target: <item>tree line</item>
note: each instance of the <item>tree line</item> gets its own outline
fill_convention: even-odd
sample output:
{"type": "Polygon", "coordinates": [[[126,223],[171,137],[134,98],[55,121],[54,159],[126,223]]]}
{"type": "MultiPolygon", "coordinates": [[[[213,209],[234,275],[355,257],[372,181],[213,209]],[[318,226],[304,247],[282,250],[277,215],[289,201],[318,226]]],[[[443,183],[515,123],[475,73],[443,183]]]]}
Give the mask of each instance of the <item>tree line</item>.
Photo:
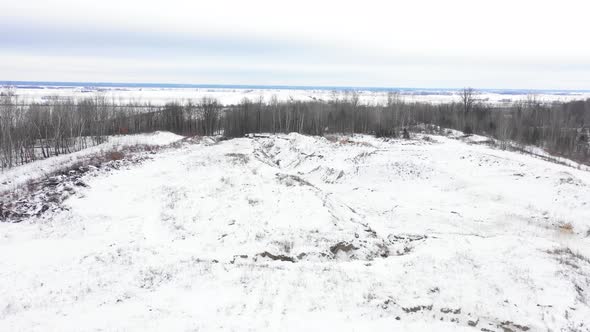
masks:
{"type": "Polygon", "coordinates": [[[101,143],[109,136],[142,133],[164,130],[183,135],[223,135],[227,137],[240,137],[250,133],[285,133],[294,132],[313,135],[323,135],[329,133],[358,134],[373,134],[380,137],[399,137],[403,131],[419,131],[436,132],[446,128],[459,130],[467,134],[479,134],[489,136],[504,142],[538,146],[553,154],[588,163],[590,159],[588,128],[590,121],[590,100],[582,101],[543,103],[532,97],[504,106],[495,106],[478,100],[477,92],[472,89],[461,90],[457,102],[438,104],[419,102],[406,102],[399,93],[390,92],[384,104],[362,104],[358,91],[335,92],[330,100],[280,101],[276,98],[251,100],[246,98],[236,105],[222,105],[215,98],[204,97],[196,101],[170,103],[163,106],[137,103],[122,103],[97,95],[76,100],[51,98],[41,103],[26,103],[18,98],[13,89],[7,88],[0,93],[0,168],[8,168],[38,159],[72,152],[101,143]]]}
{"type": "Polygon", "coordinates": [[[328,133],[373,134],[379,137],[401,137],[404,130],[436,133],[446,129],[454,129],[469,134],[478,134],[494,138],[504,143],[511,142],[516,144],[537,146],[554,155],[561,156],[585,163],[590,162],[589,128],[590,124],[590,100],[580,101],[543,103],[533,96],[504,106],[493,105],[479,100],[476,90],[468,88],[460,91],[458,101],[450,103],[435,104],[422,102],[405,102],[398,93],[390,93],[384,105],[371,105],[360,103],[358,94],[354,91],[338,95],[327,101],[300,101],[282,102],[272,99],[267,103],[244,100],[239,104],[228,107],[221,120],[220,127],[226,136],[238,137],[250,132],[263,133],[281,133],[296,132],[314,135],[322,135],[328,133]]]}

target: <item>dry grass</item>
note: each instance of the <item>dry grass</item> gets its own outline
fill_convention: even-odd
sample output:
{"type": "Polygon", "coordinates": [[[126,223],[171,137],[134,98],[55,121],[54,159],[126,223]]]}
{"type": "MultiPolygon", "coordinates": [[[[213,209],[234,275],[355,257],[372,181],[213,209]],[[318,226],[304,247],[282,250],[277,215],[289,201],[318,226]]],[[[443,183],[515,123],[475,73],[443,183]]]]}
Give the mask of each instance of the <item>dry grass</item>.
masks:
{"type": "Polygon", "coordinates": [[[561,233],[569,234],[573,234],[573,225],[570,223],[566,223],[559,226],[559,229],[561,233]]]}
{"type": "Polygon", "coordinates": [[[351,143],[352,142],[348,136],[341,134],[332,134],[328,135],[324,135],[324,138],[330,142],[332,143],[343,144],[351,143]]]}
{"type": "Polygon", "coordinates": [[[338,141],[339,144],[347,144],[351,143],[351,141],[349,137],[341,137],[338,141]]]}
{"type": "Polygon", "coordinates": [[[576,251],[572,251],[568,246],[563,248],[557,248],[552,250],[548,250],[547,253],[554,255],[559,256],[559,262],[570,266],[578,269],[581,264],[590,264],[590,258],[587,257],[576,251]]]}
{"type": "Polygon", "coordinates": [[[101,165],[114,161],[119,161],[142,152],[147,152],[151,154],[155,154],[164,147],[146,144],[137,144],[137,145],[121,147],[108,151],[103,151],[93,154],[80,157],[74,162],[70,164],[64,164],[62,168],[58,168],[50,171],[39,177],[29,179],[22,185],[0,191],[0,201],[11,201],[32,193],[40,189],[43,184],[43,180],[58,175],[68,174],[72,171],[79,171],[83,169],[87,170],[88,166],[101,167],[101,165]]]}
{"type": "Polygon", "coordinates": [[[105,154],[105,159],[109,161],[121,160],[124,159],[125,155],[120,151],[110,151],[105,154]]]}

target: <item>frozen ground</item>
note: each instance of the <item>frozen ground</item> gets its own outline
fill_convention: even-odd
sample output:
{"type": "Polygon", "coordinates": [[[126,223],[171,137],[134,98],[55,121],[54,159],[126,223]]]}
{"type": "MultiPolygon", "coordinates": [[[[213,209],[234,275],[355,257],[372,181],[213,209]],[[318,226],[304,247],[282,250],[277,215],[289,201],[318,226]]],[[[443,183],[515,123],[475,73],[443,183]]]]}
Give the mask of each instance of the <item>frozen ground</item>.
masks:
{"type": "Polygon", "coordinates": [[[551,163],[527,155],[491,149],[474,139],[467,140],[421,135],[412,140],[383,140],[365,136],[325,139],[295,134],[252,139],[244,138],[217,142],[211,139],[188,140],[152,155],[140,164],[115,169],[88,171],[82,178],[87,183],[62,203],[67,210],[47,213],[16,224],[0,223],[0,331],[155,331],[169,330],[368,331],[589,331],[590,320],[590,172],[551,163]]]}
{"type": "Polygon", "coordinates": [[[14,168],[0,171],[0,193],[9,190],[17,189],[25,184],[28,180],[43,177],[62,169],[65,169],[81,162],[90,155],[96,154],[100,154],[140,145],[157,146],[165,146],[184,138],[169,132],[155,132],[150,134],[130,135],[113,136],[108,138],[107,142],[81,150],[76,152],[39,160],[14,168]]]}
{"type": "MultiPolygon", "coordinates": [[[[267,89],[207,88],[138,88],[134,87],[114,88],[102,88],[98,89],[92,88],[68,87],[57,88],[53,87],[29,88],[24,87],[16,89],[16,92],[22,100],[41,102],[46,98],[55,96],[62,97],[81,98],[95,96],[101,90],[100,94],[111,100],[119,102],[149,102],[155,105],[162,105],[168,102],[180,102],[190,100],[196,100],[204,96],[210,96],[216,98],[223,104],[237,104],[245,98],[252,100],[257,100],[262,97],[267,103],[274,95],[279,101],[296,100],[304,101],[317,100],[327,101],[334,99],[334,93],[329,90],[311,89],[307,90],[287,89],[267,89]]],[[[405,91],[401,93],[401,98],[407,102],[429,102],[433,103],[456,102],[460,100],[457,91],[405,91]]],[[[482,101],[495,104],[509,104],[517,101],[526,100],[527,96],[526,92],[511,94],[505,94],[497,92],[483,92],[477,96],[482,101]]],[[[543,102],[579,100],[590,98],[590,92],[580,92],[540,93],[536,92],[534,97],[543,102]]],[[[359,90],[360,102],[367,104],[385,104],[387,100],[387,92],[359,90]]],[[[343,98],[343,92],[339,91],[337,97],[343,98]]]]}

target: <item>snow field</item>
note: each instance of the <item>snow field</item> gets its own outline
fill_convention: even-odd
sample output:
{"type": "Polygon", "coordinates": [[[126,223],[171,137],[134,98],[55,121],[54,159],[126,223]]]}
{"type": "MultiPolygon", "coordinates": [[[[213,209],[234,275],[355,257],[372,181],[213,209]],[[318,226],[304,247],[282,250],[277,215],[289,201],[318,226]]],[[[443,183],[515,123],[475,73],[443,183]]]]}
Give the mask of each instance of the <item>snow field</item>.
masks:
{"type": "MultiPolygon", "coordinates": [[[[322,138],[291,134],[248,139],[187,141],[154,155],[152,159],[133,167],[85,178],[87,185],[63,203],[67,209],[15,224],[0,223],[0,330],[18,331],[173,330],[364,330],[447,331],[488,329],[492,331],[589,330],[590,307],[590,172],[458,139],[419,135],[411,140],[386,140],[366,136],[322,138]]],[[[169,135],[168,143],[179,139],[169,135]]]]}

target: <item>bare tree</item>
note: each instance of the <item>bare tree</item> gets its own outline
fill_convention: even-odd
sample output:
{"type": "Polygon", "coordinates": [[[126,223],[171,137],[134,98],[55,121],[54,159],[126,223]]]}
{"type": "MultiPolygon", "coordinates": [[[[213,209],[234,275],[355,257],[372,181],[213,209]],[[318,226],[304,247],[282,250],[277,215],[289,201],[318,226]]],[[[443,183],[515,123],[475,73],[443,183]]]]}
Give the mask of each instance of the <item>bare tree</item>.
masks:
{"type": "Polygon", "coordinates": [[[201,109],[203,121],[203,131],[205,135],[213,135],[217,130],[217,128],[221,106],[217,100],[211,97],[204,96],[201,100],[199,104],[199,108],[201,109]]]}
{"type": "Polygon", "coordinates": [[[334,92],[332,100],[284,101],[272,98],[267,102],[244,99],[239,104],[222,106],[215,98],[205,97],[195,104],[173,103],[163,106],[107,100],[103,95],[80,99],[49,98],[40,103],[27,104],[16,95],[14,89],[5,89],[0,92],[0,167],[5,168],[53,155],[73,152],[91,145],[100,144],[110,135],[130,134],[160,130],[167,130],[186,135],[214,135],[222,131],[225,136],[236,137],[252,132],[299,132],[304,134],[321,135],[326,132],[374,134],[380,136],[400,136],[411,137],[410,132],[414,130],[440,132],[442,128],[451,128],[491,136],[506,142],[505,147],[518,144],[539,146],[554,154],[590,163],[590,129],[590,100],[547,104],[533,98],[509,105],[495,106],[477,103],[474,89],[467,88],[460,92],[461,103],[449,103],[433,105],[428,103],[406,103],[395,93],[389,94],[385,104],[362,103],[357,92],[347,92],[342,99],[334,92]]]}
{"type": "Polygon", "coordinates": [[[353,91],[350,93],[350,97],[349,102],[351,107],[352,115],[352,122],[351,129],[352,127],[351,133],[354,135],[356,127],[356,122],[358,109],[359,107],[359,95],[357,91],[353,91]]]}
{"type": "Polygon", "coordinates": [[[475,99],[476,93],[474,89],[470,87],[465,87],[467,88],[463,88],[460,92],[460,99],[463,109],[464,113],[468,113],[472,109],[475,102],[475,99]]]}
{"type": "Polygon", "coordinates": [[[463,120],[462,129],[464,133],[469,134],[473,133],[472,119],[471,110],[472,110],[476,100],[475,97],[476,93],[475,90],[469,87],[466,87],[460,91],[460,99],[462,107],[463,113],[463,120]]]}

